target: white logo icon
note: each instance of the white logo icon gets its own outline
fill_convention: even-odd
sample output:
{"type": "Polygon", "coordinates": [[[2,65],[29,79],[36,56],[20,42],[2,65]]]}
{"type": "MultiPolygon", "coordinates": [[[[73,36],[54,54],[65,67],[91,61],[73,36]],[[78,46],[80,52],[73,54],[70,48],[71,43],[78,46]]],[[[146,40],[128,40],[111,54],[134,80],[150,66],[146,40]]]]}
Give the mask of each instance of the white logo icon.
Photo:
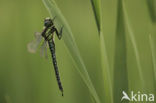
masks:
{"type": "Polygon", "coordinates": [[[124,92],[126,91],[121,92],[123,93],[123,98],[122,96],[121,102],[124,98],[125,99],[130,101],[130,99],[126,93],[124,92]]]}

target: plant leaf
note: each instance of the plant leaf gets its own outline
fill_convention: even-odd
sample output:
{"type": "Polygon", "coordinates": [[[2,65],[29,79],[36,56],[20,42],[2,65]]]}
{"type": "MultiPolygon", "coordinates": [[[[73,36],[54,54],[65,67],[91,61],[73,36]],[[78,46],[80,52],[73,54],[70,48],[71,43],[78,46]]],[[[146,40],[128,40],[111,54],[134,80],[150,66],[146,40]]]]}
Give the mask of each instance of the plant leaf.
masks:
{"type": "Polygon", "coordinates": [[[114,89],[113,94],[114,94],[113,98],[114,96],[114,101],[118,103],[121,102],[122,94],[123,89],[124,91],[128,92],[128,83],[127,62],[127,57],[126,38],[125,27],[123,11],[122,2],[121,0],[118,0],[117,11],[117,24],[116,29],[115,46],[114,67],[113,71],[114,69],[113,75],[114,73],[113,85],[114,83],[113,87],[114,85],[113,91],[114,89]]]}
{"type": "Polygon", "coordinates": [[[100,41],[101,57],[101,61],[103,78],[104,88],[104,102],[109,103],[113,103],[113,98],[112,89],[112,85],[110,71],[109,65],[107,52],[106,47],[106,46],[103,34],[102,18],[101,5],[101,0],[91,0],[91,2],[95,18],[96,24],[97,24],[98,32],[100,36],[100,41]]]}
{"type": "Polygon", "coordinates": [[[123,0],[122,4],[123,2],[123,11],[126,25],[128,32],[129,35],[128,35],[131,41],[134,51],[136,59],[137,67],[139,75],[142,88],[143,89],[145,85],[143,73],[142,69],[140,56],[137,43],[136,42],[135,38],[135,34],[132,28],[131,23],[128,16],[125,5],[125,3],[123,0]]]}
{"type": "Polygon", "coordinates": [[[109,55],[107,55],[106,46],[102,32],[101,31],[100,38],[100,42],[101,56],[101,61],[103,77],[104,89],[104,97],[105,95],[104,100],[105,98],[104,102],[107,103],[113,103],[113,95],[112,92],[113,94],[112,85],[111,76],[110,72],[110,68],[108,58],[107,56],[109,55]]]}
{"type": "Polygon", "coordinates": [[[149,12],[152,20],[154,22],[156,22],[156,0],[146,0],[148,7],[149,12]]]}
{"type": "Polygon", "coordinates": [[[96,22],[99,34],[100,34],[100,32],[102,28],[102,22],[101,18],[102,20],[101,15],[101,0],[90,0],[92,5],[93,10],[96,22]]]}
{"type": "Polygon", "coordinates": [[[151,36],[151,33],[149,36],[150,45],[152,54],[153,67],[154,69],[154,73],[155,79],[154,77],[155,80],[155,84],[156,82],[156,56],[155,49],[154,42],[151,36]]]}

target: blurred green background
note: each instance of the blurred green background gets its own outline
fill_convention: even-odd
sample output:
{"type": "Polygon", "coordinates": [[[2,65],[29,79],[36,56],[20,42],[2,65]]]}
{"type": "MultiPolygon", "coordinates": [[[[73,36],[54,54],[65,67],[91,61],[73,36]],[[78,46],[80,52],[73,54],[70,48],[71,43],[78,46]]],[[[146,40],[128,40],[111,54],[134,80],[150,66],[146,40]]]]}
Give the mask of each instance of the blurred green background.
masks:
{"type": "MultiPolygon", "coordinates": [[[[35,54],[32,54],[27,51],[27,44],[34,39],[34,32],[37,31],[41,32],[43,25],[43,20],[49,15],[46,9],[41,0],[0,0],[0,103],[89,103],[94,102],[85,84],[82,80],[75,68],[75,67],[69,53],[68,53],[63,41],[56,38],[56,51],[57,59],[65,96],[62,97],[57,85],[53,68],[51,61],[50,53],[48,53],[49,56],[48,61],[40,57],[39,52],[35,54]]],[[[102,72],[101,67],[99,37],[90,0],[55,0],[61,10],[63,14],[66,18],[72,30],[81,55],[83,59],[93,83],[102,103],[104,103],[105,100],[103,88],[102,72]]],[[[156,58],[152,56],[149,39],[149,32],[153,31],[152,37],[155,45],[156,41],[156,29],[155,16],[151,17],[150,13],[152,12],[146,0],[126,0],[126,5],[127,11],[134,31],[136,35],[135,36],[141,60],[141,64],[144,78],[145,86],[146,90],[143,90],[147,93],[155,93],[155,83],[154,70],[152,58],[156,58]]],[[[103,26],[104,38],[106,42],[106,46],[108,55],[108,60],[110,64],[111,78],[113,83],[123,82],[119,80],[113,81],[114,73],[115,65],[116,67],[115,61],[118,61],[115,59],[116,36],[116,31],[119,25],[117,25],[117,0],[102,0],[103,26]]],[[[128,82],[129,91],[133,90],[136,91],[141,91],[140,88],[141,84],[138,78],[138,72],[135,54],[134,53],[133,46],[128,36],[126,36],[127,41],[126,42],[126,66],[128,82]]],[[[128,34],[127,29],[124,33],[128,34]]]]}

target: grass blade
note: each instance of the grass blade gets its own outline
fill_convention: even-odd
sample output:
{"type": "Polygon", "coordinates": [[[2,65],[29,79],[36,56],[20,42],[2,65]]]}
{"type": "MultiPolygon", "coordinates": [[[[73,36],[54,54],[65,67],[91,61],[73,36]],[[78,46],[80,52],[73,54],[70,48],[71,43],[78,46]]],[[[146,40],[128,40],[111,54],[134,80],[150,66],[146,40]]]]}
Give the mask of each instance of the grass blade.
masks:
{"type": "Polygon", "coordinates": [[[113,98],[112,89],[112,85],[110,72],[110,68],[108,59],[107,54],[106,47],[103,35],[101,32],[100,36],[100,40],[101,54],[101,62],[103,74],[104,89],[104,100],[105,98],[104,102],[107,103],[113,103],[113,98]]]}
{"type": "Polygon", "coordinates": [[[154,42],[150,34],[149,37],[150,44],[152,55],[153,66],[154,70],[154,74],[155,78],[154,77],[155,80],[155,84],[156,82],[156,53],[155,55],[156,52],[155,51],[154,42]]]}
{"type": "Polygon", "coordinates": [[[91,0],[91,2],[95,18],[96,24],[97,24],[98,32],[100,36],[100,41],[101,57],[101,62],[102,68],[103,74],[102,72],[103,76],[104,90],[104,102],[107,103],[113,103],[113,98],[112,89],[112,85],[110,73],[110,69],[109,65],[107,52],[106,47],[106,46],[103,34],[102,18],[101,5],[101,0],[91,0]]]}
{"type": "Polygon", "coordinates": [[[100,103],[100,101],[96,91],[93,85],[89,75],[87,71],[86,67],[82,59],[77,46],[71,30],[70,27],[67,22],[57,5],[54,0],[43,0],[43,2],[48,10],[50,14],[52,17],[56,16],[56,20],[55,20],[57,24],[56,23],[56,27],[60,28],[63,24],[64,27],[63,32],[63,39],[66,46],[73,60],[76,65],[77,69],[88,88],[92,96],[96,102],[96,103],[100,103]]]}
{"type": "Polygon", "coordinates": [[[100,32],[102,28],[100,27],[102,27],[101,14],[101,0],[90,0],[92,5],[93,10],[96,22],[99,34],[100,34],[100,32]]]}
{"type": "Polygon", "coordinates": [[[128,90],[128,80],[127,73],[128,75],[127,70],[127,55],[126,40],[125,25],[124,21],[123,10],[122,1],[120,0],[118,0],[117,11],[117,24],[116,29],[115,46],[115,50],[114,67],[114,73],[113,71],[114,76],[113,83],[114,81],[113,85],[114,83],[113,91],[114,89],[113,94],[114,94],[113,98],[114,96],[114,101],[118,103],[121,102],[122,94],[123,89],[125,91],[126,91],[127,94],[128,90]]]}
{"type": "Polygon", "coordinates": [[[125,5],[124,1],[122,2],[123,4],[123,11],[126,25],[128,32],[129,35],[128,35],[131,41],[134,51],[136,59],[137,67],[140,79],[140,81],[142,85],[140,86],[144,87],[145,86],[143,73],[141,63],[141,61],[138,48],[135,38],[135,34],[133,30],[128,16],[125,5]]]}
{"type": "Polygon", "coordinates": [[[148,7],[149,12],[152,20],[154,22],[156,22],[156,1],[154,0],[146,0],[148,7]]]}

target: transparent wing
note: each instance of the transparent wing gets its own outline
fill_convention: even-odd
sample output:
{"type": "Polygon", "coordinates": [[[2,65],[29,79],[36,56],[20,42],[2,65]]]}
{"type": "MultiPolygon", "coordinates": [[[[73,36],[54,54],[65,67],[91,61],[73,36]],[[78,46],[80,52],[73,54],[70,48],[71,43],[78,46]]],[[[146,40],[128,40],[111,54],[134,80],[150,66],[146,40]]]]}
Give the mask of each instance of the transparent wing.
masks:
{"type": "Polygon", "coordinates": [[[40,55],[45,58],[48,59],[47,50],[47,42],[45,40],[41,46],[40,51],[40,55]]]}
{"type": "Polygon", "coordinates": [[[33,42],[28,43],[27,48],[30,53],[35,53],[36,52],[39,45],[42,40],[42,38],[41,33],[37,32],[35,34],[35,40],[31,41],[33,42]]]}

